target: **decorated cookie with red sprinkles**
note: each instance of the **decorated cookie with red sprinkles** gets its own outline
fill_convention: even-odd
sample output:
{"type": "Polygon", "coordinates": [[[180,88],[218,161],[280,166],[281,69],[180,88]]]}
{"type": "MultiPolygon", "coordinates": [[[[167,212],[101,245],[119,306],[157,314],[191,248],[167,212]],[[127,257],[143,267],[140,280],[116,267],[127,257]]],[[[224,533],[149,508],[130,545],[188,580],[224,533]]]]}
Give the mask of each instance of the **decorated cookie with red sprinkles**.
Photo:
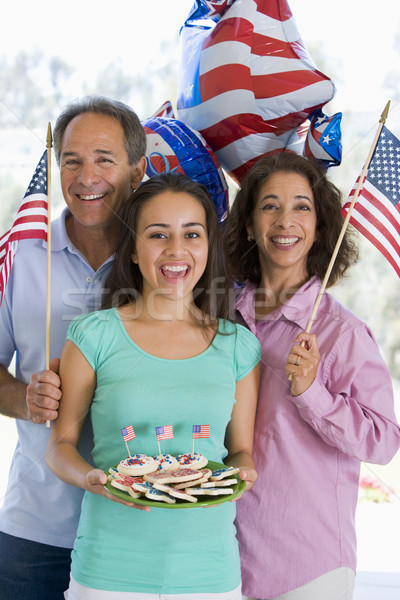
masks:
{"type": "Polygon", "coordinates": [[[201,469],[200,468],[199,473],[203,473],[202,474],[201,478],[192,481],[175,484],[173,485],[177,489],[184,489],[187,487],[194,486],[198,486],[198,485],[208,481],[211,474],[212,473],[210,469],[204,468],[206,469],[201,469]]]}
{"type": "Polygon", "coordinates": [[[142,494],[135,491],[132,486],[133,486],[133,481],[128,481],[135,479],[128,476],[123,476],[123,478],[117,479],[119,478],[112,479],[111,482],[111,486],[121,490],[129,493],[132,497],[137,498],[139,498],[142,494]]]}
{"type": "Polygon", "coordinates": [[[158,462],[151,457],[143,454],[136,454],[131,456],[130,456],[120,462],[117,467],[118,472],[128,475],[135,476],[139,476],[156,471],[158,466],[158,462]]]}
{"type": "Polygon", "coordinates": [[[208,459],[203,455],[195,452],[193,453],[181,454],[175,457],[179,465],[179,466],[192,468],[193,469],[201,469],[205,467],[208,463],[208,459]]]}
{"type": "Polygon", "coordinates": [[[173,484],[185,481],[189,481],[199,479],[203,476],[198,470],[186,468],[175,469],[175,470],[145,474],[144,479],[152,483],[171,483],[173,484]]]}

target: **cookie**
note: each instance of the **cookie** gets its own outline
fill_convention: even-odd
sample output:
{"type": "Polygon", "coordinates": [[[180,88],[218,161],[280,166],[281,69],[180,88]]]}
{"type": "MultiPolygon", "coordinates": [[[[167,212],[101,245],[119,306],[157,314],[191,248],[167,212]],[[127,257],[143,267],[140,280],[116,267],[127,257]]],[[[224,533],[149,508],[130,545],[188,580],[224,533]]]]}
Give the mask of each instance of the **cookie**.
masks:
{"type": "Polygon", "coordinates": [[[153,486],[152,484],[146,481],[145,482],[142,478],[138,478],[136,479],[141,479],[141,481],[135,482],[133,483],[132,487],[134,491],[139,492],[146,494],[153,486]]]}
{"type": "Polygon", "coordinates": [[[156,501],[160,501],[172,504],[176,503],[176,500],[168,494],[162,491],[152,488],[146,492],[145,496],[150,500],[156,501]]]}
{"type": "Polygon", "coordinates": [[[143,497],[143,493],[134,490],[133,487],[130,487],[128,490],[129,495],[133,498],[141,498],[143,497]]]}
{"type": "Polygon", "coordinates": [[[185,489],[186,487],[197,486],[203,483],[208,481],[210,476],[211,476],[211,470],[206,468],[207,469],[202,469],[198,471],[204,475],[200,478],[192,481],[180,483],[181,484],[174,484],[175,489],[185,489]]]}
{"type": "Polygon", "coordinates": [[[112,480],[121,475],[117,470],[116,468],[112,467],[110,467],[108,471],[108,475],[107,476],[108,480],[112,480]]]}
{"type": "Polygon", "coordinates": [[[185,489],[187,494],[196,495],[204,495],[213,496],[224,495],[228,495],[232,494],[234,490],[231,488],[208,488],[194,487],[190,487],[185,489]]]}
{"type": "Polygon", "coordinates": [[[120,462],[117,467],[118,472],[128,475],[135,476],[142,475],[156,471],[158,464],[152,457],[142,454],[137,454],[128,457],[120,462]]]}
{"type": "Polygon", "coordinates": [[[152,483],[171,483],[173,484],[181,482],[194,480],[199,479],[203,476],[198,470],[186,468],[175,469],[175,470],[145,474],[144,479],[152,483]]]}
{"type": "Polygon", "coordinates": [[[181,454],[175,457],[180,467],[186,467],[194,469],[202,469],[207,465],[208,461],[206,457],[201,454],[194,452],[196,453],[181,454]]]}
{"type": "Polygon", "coordinates": [[[134,478],[124,475],[120,478],[116,478],[111,480],[111,486],[121,490],[129,493],[133,498],[139,498],[142,494],[135,491],[132,487],[134,483],[134,478]]]}
{"type": "Polygon", "coordinates": [[[239,473],[240,469],[229,466],[218,470],[213,471],[211,476],[210,479],[212,481],[220,480],[235,474],[239,473]]]}
{"type": "Polygon", "coordinates": [[[158,462],[158,465],[157,470],[159,471],[163,471],[170,470],[178,468],[178,463],[176,459],[172,456],[169,454],[160,454],[162,455],[154,456],[154,460],[158,462]]]}
{"type": "Polygon", "coordinates": [[[167,484],[159,483],[154,483],[154,487],[158,490],[162,491],[179,500],[191,502],[197,502],[197,498],[196,498],[173,486],[167,484]]]}
{"type": "Polygon", "coordinates": [[[239,482],[234,478],[232,479],[226,479],[210,481],[201,482],[201,483],[200,487],[205,488],[226,487],[231,485],[235,485],[239,482]]]}
{"type": "Polygon", "coordinates": [[[172,487],[168,484],[156,482],[153,484],[146,482],[149,485],[153,487],[158,490],[162,491],[166,493],[169,493],[169,491],[171,488],[172,487]]]}
{"type": "Polygon", "coordinates": [[[189,494],[182,490],[176,489],[175,487],[171,486],[168,492],[169,495],[179,500],[190,502],[194,503],[197,502],[197,498],[192,495],[189,494]]]}

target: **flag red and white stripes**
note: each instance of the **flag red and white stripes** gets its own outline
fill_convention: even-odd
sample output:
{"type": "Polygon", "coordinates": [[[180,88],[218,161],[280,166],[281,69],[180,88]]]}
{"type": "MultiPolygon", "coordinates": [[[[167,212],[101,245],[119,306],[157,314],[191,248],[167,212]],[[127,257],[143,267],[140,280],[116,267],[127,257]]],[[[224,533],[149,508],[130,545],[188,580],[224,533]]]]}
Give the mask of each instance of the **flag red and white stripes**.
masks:
{"type": "MultiPolygon", "coordinates": [[[[386,258],[400,277],[400,142],[387,128],[383,127],[365,179],[357,200],[353,208],[349,222],[372,243],[386,258]]],[[[359,180],[358,178],[342,211],[345,217],[349,208],[359,180]]]]}
{"type": "Polygon", "coordinates": [[[166,425],[164,426],[160,426],[155,428],[156,430],[157,441],[174,438],[173,437],[173,429],[172,425],[166,425]]]}
{"type": "Polygon", "coordinates": [[[194,439],[205,438],[209,438],[209,436],[210,430],[209,425],[193,425],[192,432],[192,438],[194,439]]]}
{"type": "Polygon", "coordinates": [[[126,427],[121,429],[121,431],[123,438],[125,442],[129,441],[136,438],[132,425],[130,425],[126,427]]]}
{"type": "Polygon", "coordinates": [[[178,118],[200,132],[216,154],[222,166],[239,182],[255,162],[264,154],[289,149],[294,140],[293,151],[301,153],[304,140],[297,139],[296,130],[316,108],[320,108],[334,96],[334,86],[330,79],[317,70],[303,43],[286,0],[235,0],[223,14],[220,20],[209,29],[198,27],[191,21],[181,30],[182,62],[179,70],[178,93],[178,118]]]}
{"type": "Polygon", "coordinates": [[[26,239],[38,239],[47,240],[47,150],[45,150],[37,166],[34,174],[28,187],[14,222],[10,230],[5,233],[0,239],[0,304],[1,304],[19,241],[26,239]]]}

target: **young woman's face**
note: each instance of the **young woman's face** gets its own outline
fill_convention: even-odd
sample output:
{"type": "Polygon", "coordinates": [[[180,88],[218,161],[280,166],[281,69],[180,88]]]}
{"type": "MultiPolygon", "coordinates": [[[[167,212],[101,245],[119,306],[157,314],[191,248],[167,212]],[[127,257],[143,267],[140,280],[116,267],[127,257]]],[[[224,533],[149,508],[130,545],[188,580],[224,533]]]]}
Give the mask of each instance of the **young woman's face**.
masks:
{"type": "Polygon", "coordinates": [[[184,192],[177,192],[167,191],[155,196],[144,204],[139,213],[136,229],[137,235],[132,260],[138,265],[143,277],[143,297],[152,292],[174,300],[180,299],[192,294],[194,288],[203,274],[206,267],[208,256],[208,238],[205,209],[196,198],[184,192]]]}
{"type": "Polygon", "coordinates": [[[262,271],[277,267],[286,270],[291,269],[296,277],[302,279],[308,275],[306,266],[308,253],[315,240],[317,219],[313,193],[307,179],[298,173],[277,172],[270,176],[261,187],[256,203],[251,223],[247,228],[248,234],[256,240],[262,271]]]}

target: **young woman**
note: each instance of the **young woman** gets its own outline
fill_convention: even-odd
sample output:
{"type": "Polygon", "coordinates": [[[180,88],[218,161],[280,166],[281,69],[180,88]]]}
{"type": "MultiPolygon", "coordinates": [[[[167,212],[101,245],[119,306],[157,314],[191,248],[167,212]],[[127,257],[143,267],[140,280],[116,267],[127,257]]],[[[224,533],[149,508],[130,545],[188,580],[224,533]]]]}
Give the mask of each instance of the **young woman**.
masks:
{"type": "MultiPolygon", "coordinates": [[[[351,600],[354,585],[356,558],[354,515],[357,501],[360,461],[386,463],[392,458],[400,444],[400,430],[395,418],[393,394],[390,375],[369,328],[326,292],[323,296],[310,334],[304,333],[343,223],[339,191],[317,167],[303,157],[284,153],[261,159],[245,178],[233,204],[226,228],[227,252],[237,280],[245,284],[236,302],[238,316],[260,340],[262,348],[260,391],[257,410],[253,453],[258,477],[255,485],[239,504],[237,522],[242,565],[243,590],[246,596],[259,599],[300,600],[351,600]]],[[[329,280],[329,285],[335,284],[356,257],[355,249],[346,233],[329,280]]]]}
{"type": "Polygon", "coordinates": [[[226,272],[215,210],[205,188],[180,175],[168,174],[148,180],[133,194],[122,215],[123,226],[110,279],[106,310],[82,316],[71,323],[60,366],[63,395],[59,416],[52,429],[47,460],[50,467],[62,480],[86,489],[77,537],[72,555],[71,583],[67,595],[68,600],[123,598],[128,600],[164,598],[240,599],[240,569],[234,522],[236,504],[227,502],[215,507],[176,510],[142,507],[118,499],[105,489],[106,471],[125,457],[121,428],[132,424],[136,437],[131,443],[132,453],[158,455],[155,427],[172,423],[174,438],[162,442],[164,451],[173,455],[191,450],[192,424],[210,424],[210,438],[199,440],[197,450],[211,460],[240,467],[240,475],[250,489],[256,477],[251,453],[258,383],[259,342],[247,329],[226,320],[229,282],[221,283],[226,272]],[[80,456],[78,447],[82,423],[88,410],[91,414],[94,433],[93,467],[80,456]],[[213,295],[216,281],[219,287],[213,295]]]}

